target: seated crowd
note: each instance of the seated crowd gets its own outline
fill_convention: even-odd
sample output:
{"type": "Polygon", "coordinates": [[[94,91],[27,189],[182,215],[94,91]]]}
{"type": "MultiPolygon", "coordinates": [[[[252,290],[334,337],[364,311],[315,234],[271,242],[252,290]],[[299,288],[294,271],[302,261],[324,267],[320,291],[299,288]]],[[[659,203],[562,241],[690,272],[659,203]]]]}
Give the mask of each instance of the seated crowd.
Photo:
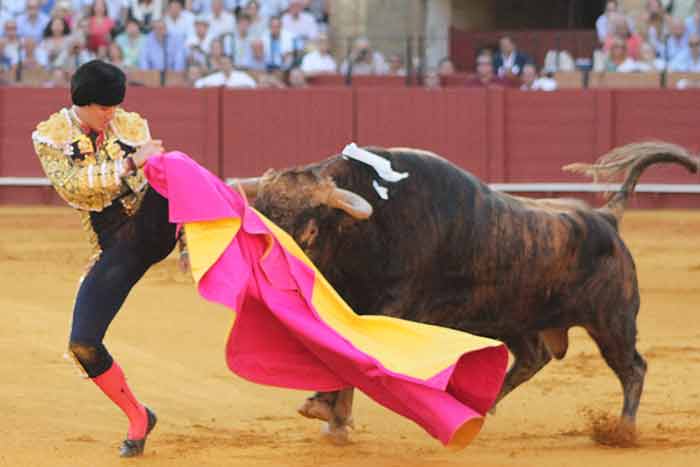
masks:
{"type": "MultiPolygon", "coordinates": [[[[306,87],[309,78],[322,74],[407,76],[407,69],[400,53],[386,57],[362,37],[355,40],[345,59],[337,60],[332,53],[328,35],[328,8],[326,0],[6,0],[0,4],[0,67],[6,82],[19,81],[34,69],[50,75],[43,84],[47,86],[66,86],[72,70],[91,59],[100,58],[123,68],[132,81],[138,84],[145,72],[158,73],[158,85],[166,84],[167,76],[178,76],[177,84],[200,88],[210,86],[245,87],[306,87]]],[[[657,0],[646,0],[644,14],[635,21],[623,12],[616,0],[610,0],[595,25],[600,48],[593,54],[592,69],[598,72],[653,72],[657,71],[700,72],[700,0],[691,0],[693,10],[687,18],[671,15],[671,8],[682,3],[657,0]]],[[[474,73],[459,83],[470,87],[497,85],[532,90],[556,90],[555,71],[575,71],[575,61],[567,51],[550,51],[545,57],[541,72],[528,54],[518,49],[512,37],[503,36],[495,50],[484,49],[477,55],[474,73]]],[[[434,68],[413,67],[423,72],[421,84],[429,89],[444,86],[455,73],[454,64],[446,57],[434,68]]]]}

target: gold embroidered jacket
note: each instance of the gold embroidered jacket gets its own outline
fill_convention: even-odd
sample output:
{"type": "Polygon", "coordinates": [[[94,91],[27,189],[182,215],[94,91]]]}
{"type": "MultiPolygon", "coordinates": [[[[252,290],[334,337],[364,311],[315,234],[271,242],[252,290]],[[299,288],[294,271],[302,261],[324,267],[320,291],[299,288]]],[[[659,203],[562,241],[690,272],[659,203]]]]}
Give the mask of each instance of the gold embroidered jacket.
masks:
{"type": "Polygon", "coordinates": [[[127,210],[132,212],[137,208],[146,186],[146,181],[141,171],[133,175],[121,178],[124,167],[124,158],[151,139],[147,122],[137,114],[118,109],[113,119],[96,147],[90,137],[83,132],[80,122],[72,109],[63,109],[38,125],[32,136],[35,150],[46,174],[61,197],[74,207],[82,211],[101,211],[118,198],[127,210]]]}

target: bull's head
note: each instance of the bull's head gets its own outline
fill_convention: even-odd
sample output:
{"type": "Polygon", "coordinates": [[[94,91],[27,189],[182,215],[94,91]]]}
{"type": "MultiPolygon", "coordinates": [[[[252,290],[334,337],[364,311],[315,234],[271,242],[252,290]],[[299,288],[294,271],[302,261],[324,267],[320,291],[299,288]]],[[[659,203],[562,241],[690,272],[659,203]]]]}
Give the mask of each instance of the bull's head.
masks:
{"type": "Polygon", "coordinates": [[[373,209],[369,202],[359,195],[351,191],[338,188],[331,177],[311,168],[303,168],[278,171],[270,170],[261,177],[234,180],[233,185],[239,184],[250,200],[254,200],[254,207],[283,229],[292,235],[297,242],[314,261],[319,261],[324,249],[331,247],[330,239],[335,237],[339,231],[356,223],[367,219],[372,215],[373,209]]]}

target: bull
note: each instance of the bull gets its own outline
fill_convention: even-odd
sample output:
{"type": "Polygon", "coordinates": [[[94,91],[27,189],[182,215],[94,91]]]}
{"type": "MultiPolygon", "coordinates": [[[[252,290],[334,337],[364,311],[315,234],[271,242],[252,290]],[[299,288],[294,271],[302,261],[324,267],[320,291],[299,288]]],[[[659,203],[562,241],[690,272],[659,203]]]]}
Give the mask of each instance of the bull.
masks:
{"type": "MultiPolygon", "coordinates": [[[[592,165],[576,164],[565,169],[611,178],[626,173],[624,182],[603,207],[594,208],[579,200],[523,198],[495,191],[472,175],[431,152],[404,148],[367,148],[377,160],[362,161],[338,155],[307,166],[266,172],[262,177],[237,180],[248,196],[255,199],[253,206],[293,236],[322,273],[356,312],[385,315],[453,328],[504,342],[514,358],[497,401],[531,378],[553,359],[563,359],[568,349],[568,329],[582,326],[596,343],[601,354],[622,385],[624,399],[619,428],[633,434],[647,366],[636,347],[636,318],[641,304],[634,260],[620,235],[619,226],[628,201],[644,169],[656,163],[674,163],[696,173],[698,162],[682,148],[665,142],[636,143],[615,149],[592,165]],[[380,165],[388,163],[394,173],[408,174],[404,179],[387,182],[378,175],[380,165]]],[[[299,410],[302,415],[328,421],[333,434],[343,439],[351,423],[352,389],[331,393],[316,393],[299,410]]]]}

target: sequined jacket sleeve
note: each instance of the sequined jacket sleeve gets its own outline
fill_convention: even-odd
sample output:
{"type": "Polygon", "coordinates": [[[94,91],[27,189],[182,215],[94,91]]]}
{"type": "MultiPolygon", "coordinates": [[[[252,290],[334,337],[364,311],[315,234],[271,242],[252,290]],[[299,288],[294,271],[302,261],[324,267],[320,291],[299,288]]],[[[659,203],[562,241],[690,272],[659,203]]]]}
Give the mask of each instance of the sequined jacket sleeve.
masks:
{"type": "Polygon", "coordinates": [[[50,144],[41,142],[34,138],[34,147],[43,168],[47,176],[59,195],[73,207],[84,210],[99,211],[110,204],[113,199],[117,197],[122,189],[122,182],[121,175],[124,171],[124,162],[120,160],[110,160],[94,163],[83,160],[75,160],[68,153],[68,148],[64,149],[57,148],[50,144]]]}

